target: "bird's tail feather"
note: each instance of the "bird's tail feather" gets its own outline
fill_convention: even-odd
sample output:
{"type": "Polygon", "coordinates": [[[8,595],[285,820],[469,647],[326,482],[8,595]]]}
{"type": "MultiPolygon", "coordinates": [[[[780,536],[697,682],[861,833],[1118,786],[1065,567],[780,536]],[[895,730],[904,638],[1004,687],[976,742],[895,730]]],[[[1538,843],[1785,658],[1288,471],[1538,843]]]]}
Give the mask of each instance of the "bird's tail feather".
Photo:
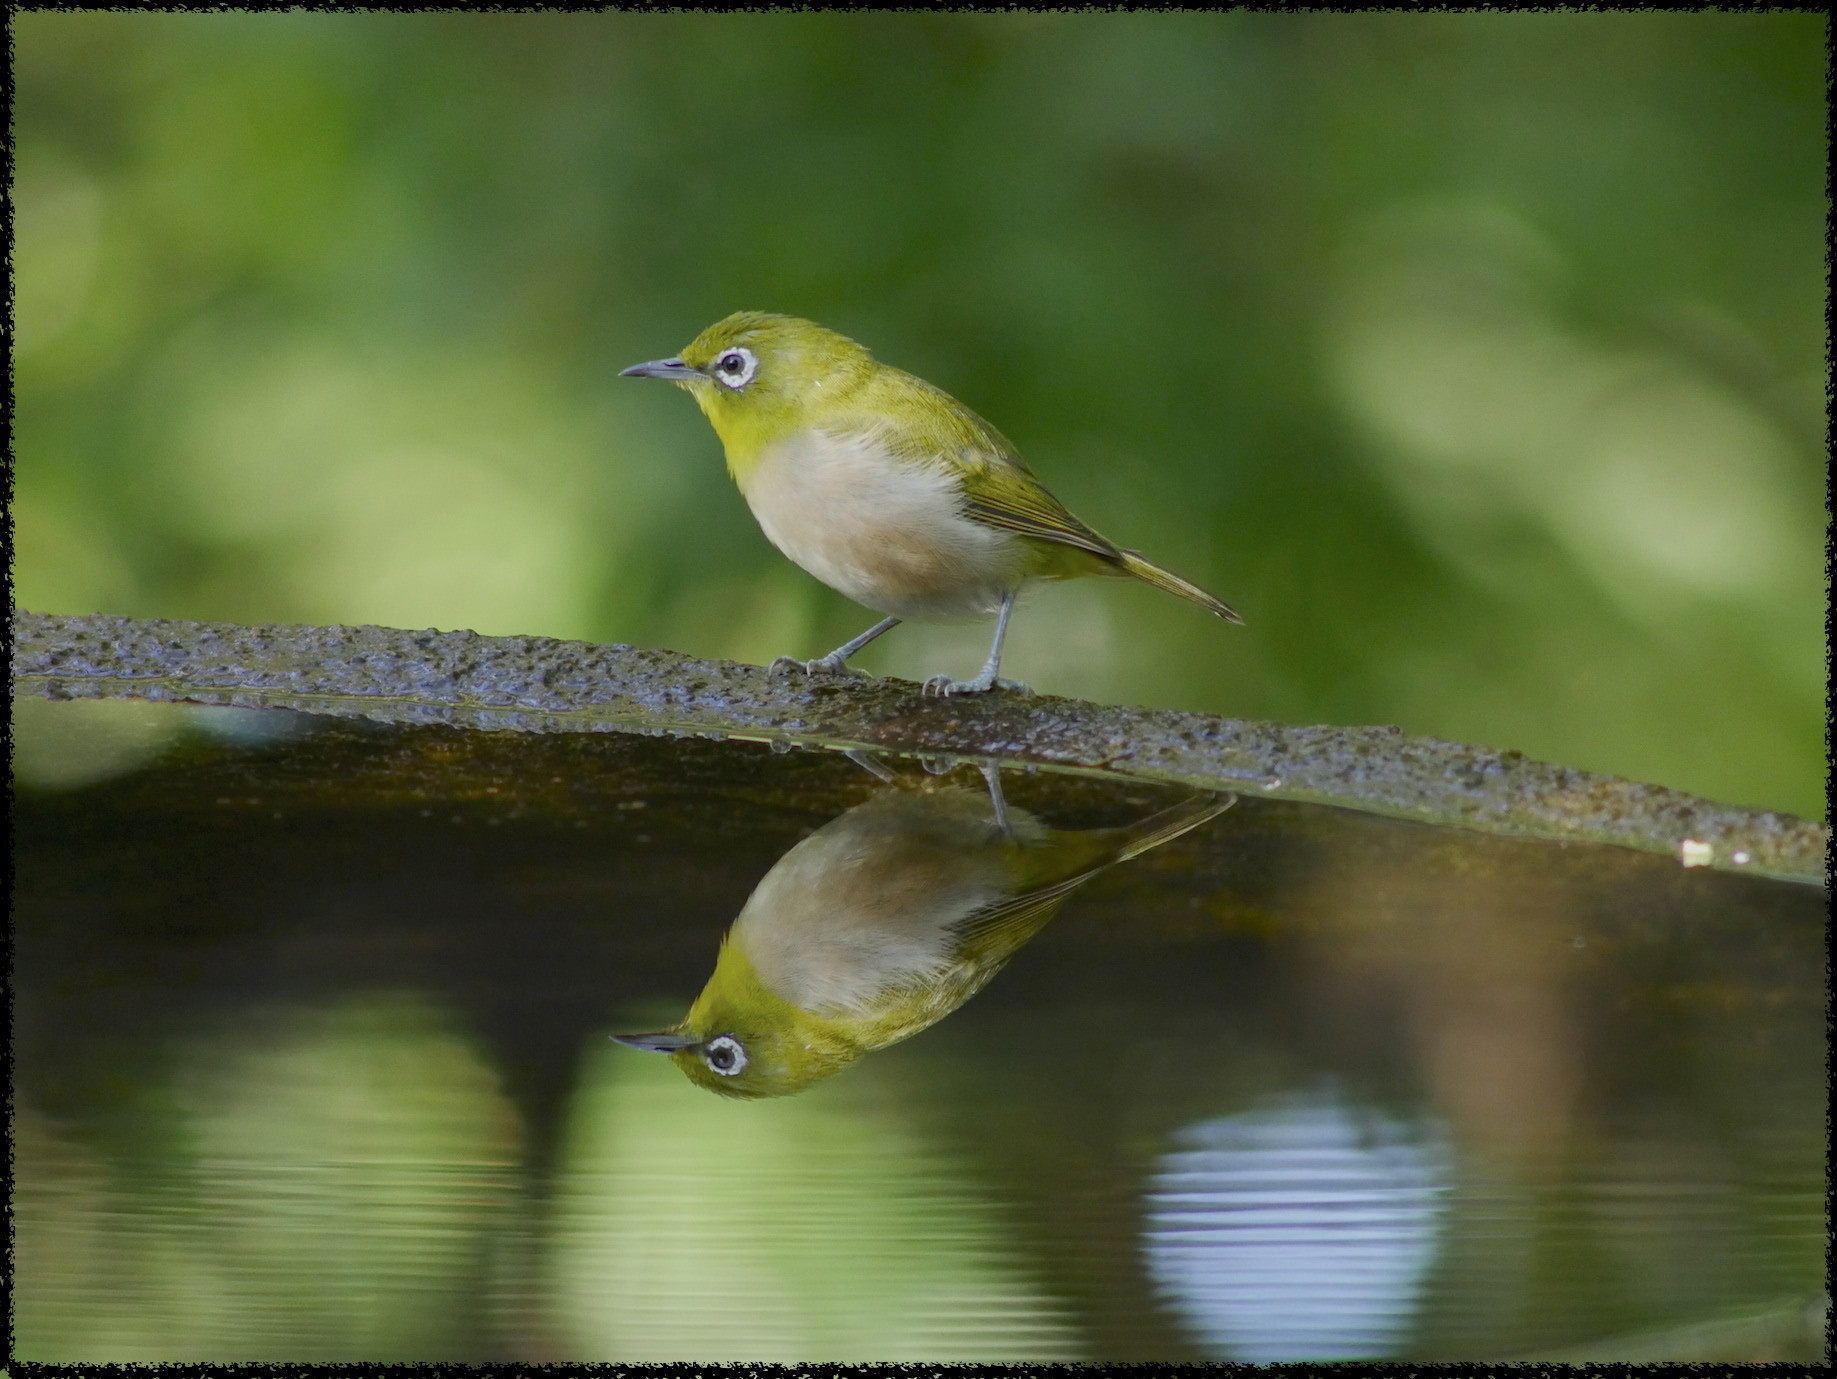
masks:
{"type": "Polygon", "coordinates": [[[1243,620],[1229,605],[1195,585],[1144,558],[1134,551],[1120,550],[1122,567],[1125,572],[1158,588],[1193,602],[1229,622],[1241,624],[1243,620]]]}

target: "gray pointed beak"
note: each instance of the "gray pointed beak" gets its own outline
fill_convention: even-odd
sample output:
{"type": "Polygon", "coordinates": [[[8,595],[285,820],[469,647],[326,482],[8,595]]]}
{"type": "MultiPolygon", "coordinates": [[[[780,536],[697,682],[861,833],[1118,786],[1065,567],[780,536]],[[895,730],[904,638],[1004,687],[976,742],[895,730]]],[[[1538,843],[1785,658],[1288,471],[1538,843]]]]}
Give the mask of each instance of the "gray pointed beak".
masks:
{"type": "Polygon", "coordinates": [[[698,1042],[693,1035],[679,1031],[663,1031],[654,1033],[610,1036],[614,1041],[626,1046],[650,1051],[668,1053],[692,1046],[698,1042]]]}
{"type": "Polygon", "coordinates": [[[621,370],[619,376],[651,377],[675,381],[685,381],[705,378],[701,371],[685,364],[681,357],[640,363],[621,370]]]}

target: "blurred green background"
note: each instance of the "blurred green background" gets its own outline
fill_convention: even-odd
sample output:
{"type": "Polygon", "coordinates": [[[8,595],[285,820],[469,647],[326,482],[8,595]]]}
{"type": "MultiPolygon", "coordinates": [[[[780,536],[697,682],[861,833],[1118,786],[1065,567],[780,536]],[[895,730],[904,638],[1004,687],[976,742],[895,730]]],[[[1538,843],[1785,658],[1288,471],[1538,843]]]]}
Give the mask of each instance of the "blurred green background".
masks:
{"type": "MultiPolygon", "coordinates": [[[[1046,691],[1295,721],[1382,722],[1801,813],[1823,813],[1825,22],[1810,14],[94,14],[16,14],[16,602],[37,610],[236,620],[376,623],[626,641],[751,660],[822,653],[873,619],[779,558],[756,530],[690,400],[615,370],[680,349],[704,324],[740,307],[807,314],[948,389],[1007,432],[1072,510],[1234,602],[1250,625],[1232,629],[1145,587],[1089,581],[1041,592],[1017,620],[1006,670],[1046,691]]],[[[974,669],[987,627],[905,628],[861,658],[866,668],[910,676],[974,669]]]]}

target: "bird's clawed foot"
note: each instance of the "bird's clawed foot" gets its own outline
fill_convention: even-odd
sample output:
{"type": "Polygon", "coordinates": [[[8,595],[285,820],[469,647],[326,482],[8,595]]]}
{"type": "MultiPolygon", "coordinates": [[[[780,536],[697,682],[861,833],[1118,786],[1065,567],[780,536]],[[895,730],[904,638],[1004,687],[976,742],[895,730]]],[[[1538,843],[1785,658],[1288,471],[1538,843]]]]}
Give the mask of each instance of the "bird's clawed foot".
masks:
{"type": "Polygon", "coordinates": [[[923,694],[945,696],[967,693],[978,693],[996,689],[1025,694],[1031,694],[1031,689],[1021,682],[997,678],[991,671],[969,680],[954,680],[943,674],[932,677],[924,683],[923,694]]]}
{"type": "Polygon", "coordinates": [[[800,671],[809,676],[827,675],[848,678],[869,678],[865,672],[847,666],[845,659],[832,654],[809,662],[786,656],[777,657],[768,667],[768,675],[787,675],[794,671],[800,671]]]}

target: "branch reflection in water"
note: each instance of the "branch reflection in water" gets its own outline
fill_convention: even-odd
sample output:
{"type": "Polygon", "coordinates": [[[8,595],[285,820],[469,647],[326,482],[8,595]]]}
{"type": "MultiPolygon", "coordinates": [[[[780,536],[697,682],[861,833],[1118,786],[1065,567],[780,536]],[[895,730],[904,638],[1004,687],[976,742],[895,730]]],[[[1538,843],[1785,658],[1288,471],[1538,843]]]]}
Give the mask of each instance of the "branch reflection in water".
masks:
{"type": "Polygon", "coordinates": [[[1100,872],[1179,837],[1230,808],[1235,796],[1201,794],[1125,827],[1076,830],[1053,829],[1026,811],[1005,806],[995,768],[985,768],[988,794],[953,786],[903,787],[886,771],[870,765],[892,788],[846,812],[793,847],[761,880],[723,940],[713,974],[682,1022],[664,1031],[613,1037],[631,1047],[667,1053],[694,1083],[724,1095],[747,1098],[794,1093],[843,1069],[862,1054],[907,1039],[961,1006],[1052,918],[1070,893],[1100,872]]]}

